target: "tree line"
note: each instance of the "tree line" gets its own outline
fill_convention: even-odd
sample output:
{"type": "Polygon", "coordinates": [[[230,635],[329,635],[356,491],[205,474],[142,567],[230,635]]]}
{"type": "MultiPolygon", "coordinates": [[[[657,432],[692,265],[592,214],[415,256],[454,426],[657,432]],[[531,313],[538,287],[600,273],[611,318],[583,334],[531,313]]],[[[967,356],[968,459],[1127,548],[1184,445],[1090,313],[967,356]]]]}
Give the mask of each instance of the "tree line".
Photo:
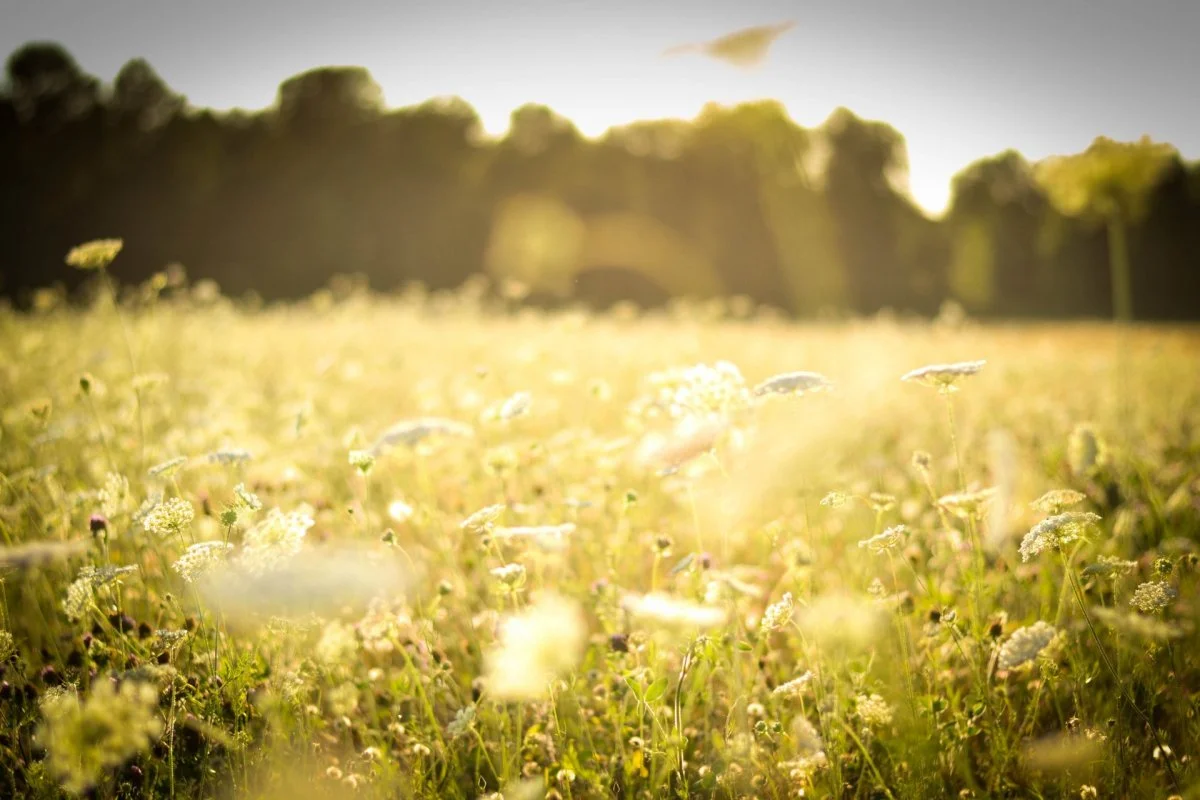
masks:
{"type": "Polygon", "coordinates": [[[978,161],[954,177],[951,205],[940,219],[930,219],[906,194],[905,140],[895,128],[840,108],[816,129],[799,126],[773,100],[705,108],[695,120],[642,121],[590,139],[545,105],[517,108],[503,138],[485,138],[476,112],[460,98],[435,99],[414,107],[387,109],[379,87],[364,68],[319,68],[285,80],[271,109],[222,113],[192,107],[139,58],[128,62],[109,85],[86,73],[60,45],[32,42],[8,57],[0,98],[0,293],[23,304],[36,286],[76,286],[84,276],[63,264],[68,248],[93,238],[122,237],[127,245],[111,271],[120,281],[141,282],[173,262],[182,264],[193,279],[212,279],[227,293],[283,299],[305,296],[341,274],[360,274],[381,291],[419,283],[432,290],[455,288],[482,272],[499,285],[527,287],[534,301],[659,304],[674,296],[741,295],[798,315],[834,312],[933,314],[949,298],[976,315],[1002,317],[1132,316],[1141,319],[1200,319],[1200,167],[1161,143],[1097,140],[1087,152],[1031,164],[1014,150],[978,161]]]}

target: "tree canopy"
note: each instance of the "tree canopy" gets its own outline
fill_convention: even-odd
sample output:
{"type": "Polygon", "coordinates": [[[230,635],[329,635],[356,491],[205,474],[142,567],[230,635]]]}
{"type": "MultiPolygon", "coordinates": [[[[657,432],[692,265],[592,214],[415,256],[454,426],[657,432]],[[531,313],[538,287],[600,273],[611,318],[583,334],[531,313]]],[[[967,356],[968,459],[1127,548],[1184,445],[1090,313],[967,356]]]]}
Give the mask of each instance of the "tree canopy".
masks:
{"type": "Polygon", "coordinates": [[[252,290],[265,298],[299,298],[345,273],[360,273],[378,290],[419,283],[436,290],[456,287],[478,273],[527,283],[535,302],[576,300],[603,305],[623,299],[654,305],[676,295],[737,294],[797,315],[829,311],[869,314],[885,309],[931,315],[949,298],[982,316],[1109,316],[1120,297],[1108,267],[1112,247],[1126,248],[1137,318],[1195,319],[1200,246],[1200,167],[1164,143],[1097,140],[1086,152],[1031,164],[1013,151],[984,157],[954,178],[951,206],[941,219],[930,218],[908,197],[905,138],[891,126],[839,108],[816,129],[799,126],[773,101],[706,107],[694,120],[643,120],[590,140],[554,109],[532,103],[514,111],[507,135],[487,140],[474,109],[459,98],[436,98],[415,107],[389,109],[368,70],[347,66],[315,68],[282,82],[274,107],[255,112],[219,113],[189,106],[143,59],[132,59],[108,85],[85,73],[67,51],[52,43],[30,43],[8,57],[0,97],[0,292],[23,303],[32,289],[59,282],[71,288],[83,278],[63,264],[63,254],[82,240],[120,236],[128,245],[113,269],[118,280],[141,281],[173,262],[235,294],[252,290]],[[1111,220],[1120,219],[1119,240],[1112,237],[1111,220]]]}

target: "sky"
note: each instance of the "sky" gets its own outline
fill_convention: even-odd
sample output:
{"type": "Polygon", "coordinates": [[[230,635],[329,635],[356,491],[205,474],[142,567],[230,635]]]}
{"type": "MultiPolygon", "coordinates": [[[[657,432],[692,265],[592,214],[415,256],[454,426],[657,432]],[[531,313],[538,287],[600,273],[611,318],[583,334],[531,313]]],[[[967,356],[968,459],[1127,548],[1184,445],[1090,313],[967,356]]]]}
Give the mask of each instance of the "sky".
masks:
{"type": "Polygon", "coordinates": [[[839,106],[894,125],[907,139],[911,194],[932,215],[945,209],[953,174],[977,159],[1014,147],[1031,159],[1083,150],[1098,134],[1129,141],[1144,134],[1173,144],[1189,159],[1200,158],[1200,105],[1193,100],[1200,71],[1200,0],[884,0],[609,0],[603,3],[574,0],[366,0],[265,2],[261,0],[0,0],[0,52],[6,55],[29,40],[62,42],[86,70],[107,81],[132,57],[145,57],[171,86],[199,107],[256,109],[270,105],[285,78],[321,65],[365,65],[383,88],[389,106],[411,105],[435,96],[459,95],[476,107],[489,133],[504,133],[511,110],[527,102],[543,103],[571,119],[588,136],[636,119],[695,116],[707,100],[727,103],[774,97],[799,124],[815,127],[839,106]],[[748,70],[696,55],[664,57],[667,47],[718,37],[740,28],[794,20],[795,25],[774,43],[765,62],[748,70]]]}

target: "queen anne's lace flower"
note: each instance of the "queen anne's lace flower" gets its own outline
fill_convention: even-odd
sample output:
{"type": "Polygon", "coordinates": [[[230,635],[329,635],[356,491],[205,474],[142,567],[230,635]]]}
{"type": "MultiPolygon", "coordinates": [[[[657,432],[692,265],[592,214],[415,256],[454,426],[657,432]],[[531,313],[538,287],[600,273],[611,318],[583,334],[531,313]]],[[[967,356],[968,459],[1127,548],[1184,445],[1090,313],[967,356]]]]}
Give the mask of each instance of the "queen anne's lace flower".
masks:
{"type": "Polygon", "coordinates": [[[69,619],[78,620],[86,614],[94,596],[94,590],[98,587],[104,586],[120,578],[121,576],[137,572],[138,566],[109,566],[97,567],[89,565],[81,568],[76,580],[69,585],[63,604],[63,608],[69,619]]]}
{"type": "Polygon", "coordinates": [[[1066,489],[1057,489],[1048,491],[1030,504],[1032,508],[1046,514],[1057,514],[1062,512],[1065,508],[1076,505],[1086,499],[1086,495],[1074,490],[1066,489]]]}
{"type": "Polygon", "coordinates": [[[981,371],[987,361],[979,360],[946,364],[933,364],[913,370],[902,376],[901,380],[907,382],[916,382],[936,389],[943,394],[957,391],[957,383],[967,377],[972,376],[981,371]]]}
{"type": "Polygon", "coordinates": [[[1010,670],[1035,659],[1055,637],[1057,630],[1050,624],[1039,620],[1033,624],[1016,630],[1000,649],[997,665],[1000,669],[1010,670]]]}
{"type": "Polygon", "coordinates": [[[802,674],[778,686],[773,690],[772,694],[779,697],[792,698],[800,696],[804,691],[813,679],[813,675],[811,671],[807,671],[802,674]]]}
{"type": "Polygon", "coordinates": [[[738,366],[726,361],[720,361],[713,365],[699,364],[689,367],[673,368],[650,374],[646,379],[647,391],[631,405],[630,410],[634,416],[647,418],[664,417],[674,420],[695,416],[726,416],[749,406],[751,396],[738,366]]]}
{"type": "Polygon", "coordinates": [[[903,544],[909,529],[904,525],[890,527],[870,538],[858,542],[858,547],[869,549],[872,553],[881,554],[898,548],[903,544]]]}
{"type": "Polygon", "coordinates": [[[754,396],[761,397],[768,395],[797,395],[829,389],[832,385],[827,378],[819,373],[807,371],[796,371],[774,375],[756,386],[753,391],[754,396]]]}
{"type": "Polygon", "coordinates": [[[979,490],[952,494],[941,497],[937,502],[939,506],[962,519],[976,518],[980,516],[988,504],[995,499],[998,491],[994,486],[979,490]]]}
{"type": "Polygon", "coordinates": [[[424,439],[435,436],[467,438],[474,435],[474,429],[470,426],[454,420],[436,417],[427,417],[399,422],[379,436],[369,450],[376,455],[393,446],[399,444],[414,446],[424,439]]]}
{"type": "Polygon", "coordinates": [[[187,501],[177,496],[160,503],[148,512],[143,519],[142,524],[147,531],[164,537],[182,534],[190,525],[194,517],[194,511],[192,505],[187,501]]]}
{"type": "Polygon", "coordinates": [[[126,510],[130,500],[130,488],[128,480],[120,473],[111,472],[106,477],[104,487],[100,490],[98,498],[103,514],[111,519],[126,510]]]}
{"type": "Polygon", "coordinates": [[[276,507],[268,513],[267,517],[246,533],[243,542],[243,548],[239,560],[243,567],[254,573],[261,573],[273,569],[300,551],[307,532],[315,523],[307,508],[285,514],[276,507]]]}
{"type": "Polygon", "coordinates": [[[1097,514],[1090,512],[1066,512],[1046,518],[1033,527],[1024,537],[1019,548],[1023,562],[1047,550],[1057,550],[1070,543],[1084,538],[1088,529],[1095,526],[1101,519],[1097,514]]]}
{"type": "Polygon", "coordinates": [[[856,697],[855,706],[856,713],[865,725],[870,728],[879,728],[889,725],[893,718],[893,711],[890,705],[878,694],[865,695],[861,694],[856,697]]]}
{"type": "Polygon", "coordinates": [[[494,504],[482,508],[468,516],[460,525],[461,529],[470,533],[489,533],[494,527],[497,520],[506,507],[502,504],[494,504]]]}
{"type": "Polygon", "coordinates": [[[1130,605],[1139,611],[1149,614],[1160,612],[1170,605],[1177,595],[1177,590],[1168,583],[1161,581],[1145,582],[1138,586],[1130,600],[1130,605]]]}
{"type": "Polygon", "coordinates": [[[786,592],[779,601],[767,607],[762,616],[761,626],[764,631],[778,630],[791,621],[794,610],[794,601],[790,592],[786,592]]]}
{"type": "Polygon", "coordinates": [[[207,541],[191,545],[179,559],[172,565],[172,569],[176,572],[188,583],[192,583],[225,561],[233,546],[222,541],[207,541]]]}
{"type": "Polygon", "coordinates": [[[184,456],[178,456],[155,465],[150,468],[147,473],[150,477],[163,478],[171,476],[181,468],[189,460],[184,456]]]}

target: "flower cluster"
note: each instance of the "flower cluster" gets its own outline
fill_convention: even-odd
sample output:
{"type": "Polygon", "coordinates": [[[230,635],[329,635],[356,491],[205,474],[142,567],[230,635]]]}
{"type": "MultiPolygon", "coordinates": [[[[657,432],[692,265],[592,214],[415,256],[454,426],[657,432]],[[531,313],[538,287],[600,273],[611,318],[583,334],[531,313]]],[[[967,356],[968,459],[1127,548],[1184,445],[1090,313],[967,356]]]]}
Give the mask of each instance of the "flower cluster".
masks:
{"type": "Polygon", "coordinates": [[[893,709],[880,695],[876,694],[867,695],[861,694],[855,698],[855,710],[859,718],[867,728],[881,728],[891,724],[893,717],[893,709]]]}
{"type": "Polygon", "coordinates": [[[154,506],[144,517],[142,521],[143,527],[149,532],[164,537],[181,535],[191,524],[194,518],[194,509],[188,501],[178,497],[173,497],[154,506]]]}
{"type": "Polygon", "coordinates": [[[942,393],[950,393],[958,390],[957,384],[964,378],[975,375],[981,371],[987,361],[980,360],[945,364],[934,364],[912,370],[901,377],[901,381],[919,383],[936,389],[942,393]]]}
{"type": "Polygon", "coordinates": [[[1094,527],[1101,519],[1097,514],[1090,512],[1065,512],[1044,519],[1032,528],[1024,537],[1019,547],[1019,551],[1023,561],[1027,560],[1048,550],[1058,550],[1070,543],[1085,538],[1088,529],[1094,527]]]}
{"type": "Polygon", "coordinates": [[[238,562],[251,573],[260,574],[272,570],[300,551],[307,532],[315,522],[306,508],[285,514],[277,508],[270,511],[265,519],[246,532],[238,562]]]}
{"type": "Polygon", "coordinates": [[[794,601],[790,592],[785,592],[779,601],[767,607],[762,616],[761,626],[764,631],[773,631],[782,628],[791,621],[794,611],[794,601]]]}
{"type": "Polygon", "coordinates": [[[858,542],[859,548],[865,548],[876,554],[882,554],[902,546],[908,533],[908,528],[904,525],[897,525],[888,528],[872,537],[858,542]]]}
{"type": "Polygon", "coordinates": [[[1017,629],[1001,647],[998,655],[997,666],[1001,669],[1009,670],[1033,660],[1047,647],[1057,634],[1055,627],[1040,620],[1031,625],[1017,629]]]}
{"type": "Polygon", "coordinates": [[[206,541],[190,545],[183,555],[172,564],[172,569],[182,577],[184,581],[190,583],[194,582],[213,569],[224,563],[233,547],[229,544],[222,541],[206,541]]]}
{"type": "Polygon", "coordinates": [[[653,373],[646,378],[647,391],[629,407],[634,416],[648,418],[665,417],[674,420],[695,416],[725,416],[748,407],[751,396],[738,366],[726,361],[720,361],[713,365],[699,364],[688,367],[673,368],[653,373]]]}
{"type": "Polygon", "coordinates": [[[1177,590],[1168,583],[1161,581],[1145,582],[1138,586],[1130,600],[1130,605],[1142,613],[1150,614],[1160,612],[1167,608],[1177,595],[1177,590]]]}

